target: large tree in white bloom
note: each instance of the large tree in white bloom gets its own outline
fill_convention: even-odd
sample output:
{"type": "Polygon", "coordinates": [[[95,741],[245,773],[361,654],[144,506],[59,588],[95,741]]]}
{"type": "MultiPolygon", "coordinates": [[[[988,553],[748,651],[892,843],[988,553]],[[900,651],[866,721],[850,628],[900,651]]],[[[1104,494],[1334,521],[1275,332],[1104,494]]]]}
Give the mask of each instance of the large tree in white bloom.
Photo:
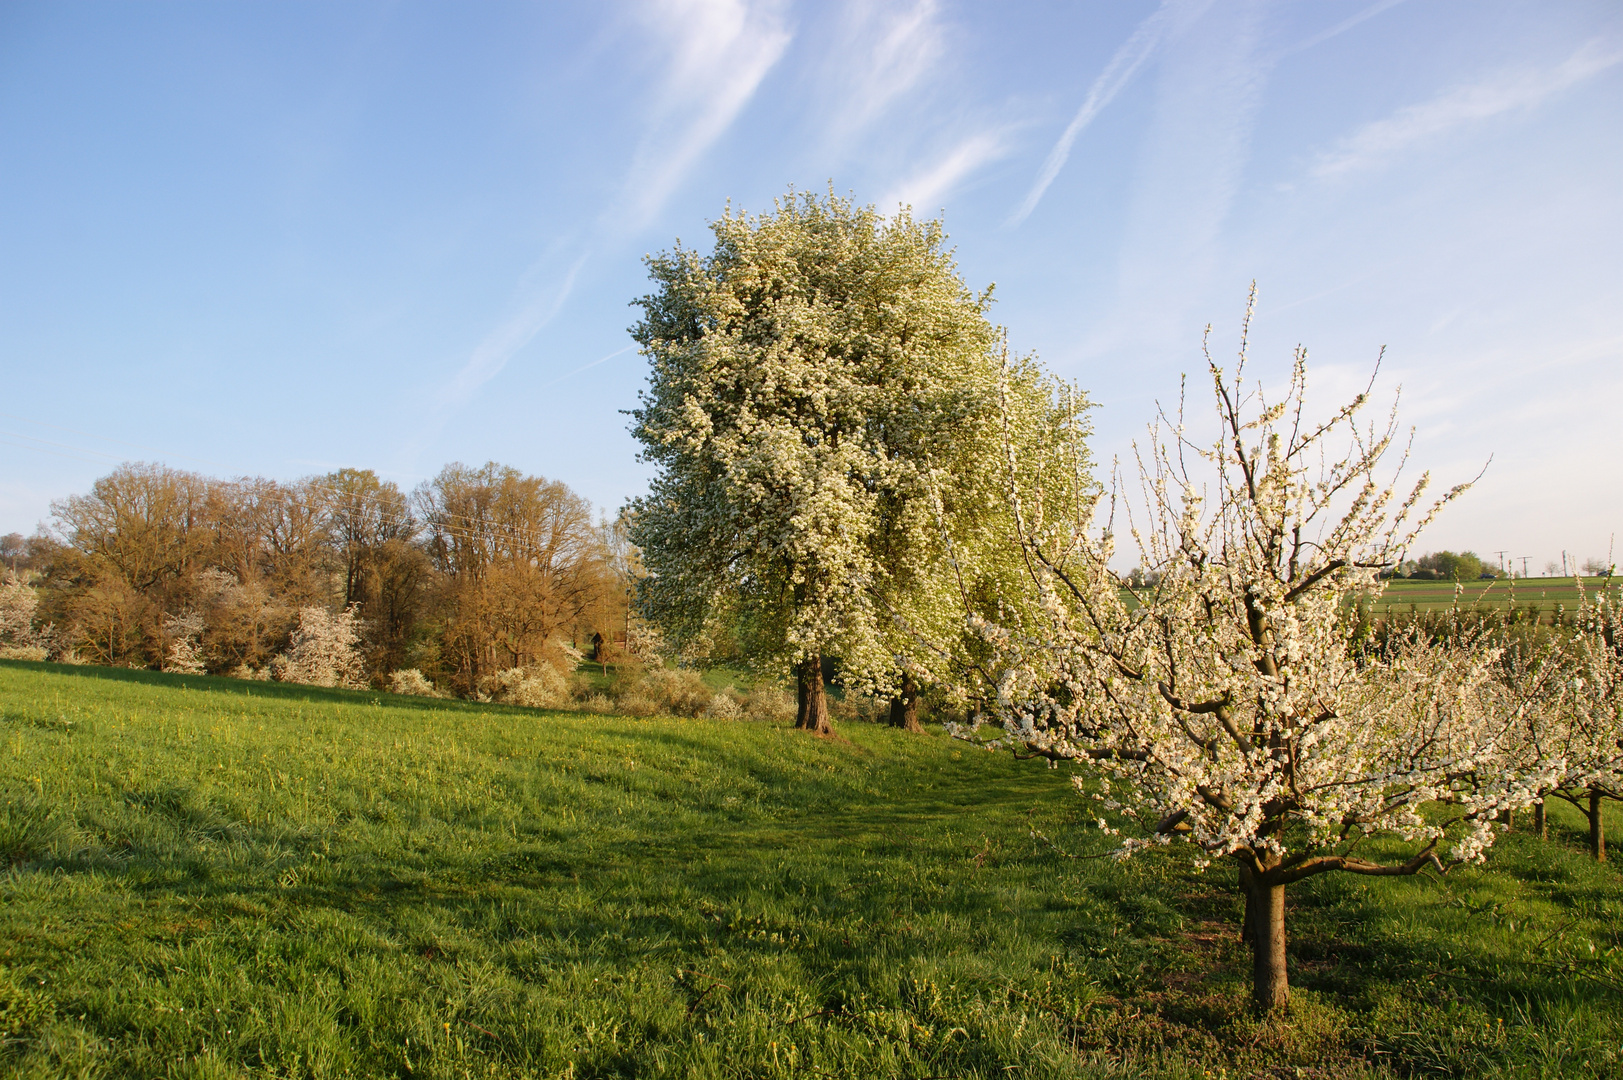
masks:
{"type": "Polygon", "coordinates": [[[1398,433],[1395,420],[1365,425],[1368,391],[1316,423],[1304,412],[1305,354],[1299,351],[1278,401],[1247,387],[1244,344],[1231,377],[1207,356],[1219,434],[1208,444],[1187,435],[1183,411],[1159,419],[1138,464],[1144,497],[1121,508],[1156,585],[1134,589],[1109,567],[1115,553],[1111,522],[1056,520],[1021,491],[1027,463],[1012,445],[1007,456],[1011,511],[1040,605],[1040,616],[972,620],[1001,656],[997,719],[1005,730],[992,741],[1078,762],[1076,782],[1087,797],[1101,800],[1100,827],[1123,833],[1121,856],[1178,839],[1196,846],[1201,865],[1224,859],[1236,864],[1246,905],[1242,935],[1253,949],[1256,1005],[1268,1011],[1287,1001],[1284,892],[1290,884],[1327,871],[1404,876],[1451,860],[1478,860],[1493,840],[1496,815],[1531,802],[1543,775],[1537,762],[1518,770],[1503,749],[1509,718],[1491,709],[1492,650],[1463,652],[1416,637],[1399,639],[1377,663],[1349,648],[1349,612],[1440,505],[1461,493],[1462,485],[1427,506],[1425,477],[1404,495],[1381,467],[1398,433]]]}
{"type": "Polygon", "coordinates": [[[978,534],[1001,505],[999,385],[1008,381],[1027,414],[1057,424],[1055,407],[1033,363],[1017,363],[1003,376],[996,330],[986,318],[991,292],[971,292],[956,271],[940,221],[917,221],[905,210],[889,218],[839,197],[789,194],[762,216],[728,213],[711,225],[717,242],[709,254],[680,247],[647,260],[656,289],[641,299],[642,319],[632,330],[653,368],[631,429],[658,470],[648,494],[632,503],[632,533],[648,572],[639,583],[639,609],[679,647],[703,642],[723,628],[758,665],[796,672],[800,689],[799,727],[828,730],[821,658],[837,655],[850,682],[897,697],[903,723],[921,680],[942,678],[961,657],[962,618],[951,618],[965,590],[961,575],[945,571],[948,539],[970,553],[987,549],[978,534]]]}

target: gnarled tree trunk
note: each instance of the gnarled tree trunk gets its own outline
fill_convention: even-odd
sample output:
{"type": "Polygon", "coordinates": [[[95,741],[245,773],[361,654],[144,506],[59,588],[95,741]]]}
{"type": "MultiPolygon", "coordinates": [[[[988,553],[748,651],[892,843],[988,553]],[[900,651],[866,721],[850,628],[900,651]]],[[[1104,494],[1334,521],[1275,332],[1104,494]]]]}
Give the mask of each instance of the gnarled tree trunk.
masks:
{"type": "Polygon", "coordinates": [[[798,668],[797,715],[796,728],[820,734],[831,733],[824,683],[821,657],[814,654],[803,659],[798,668]]]}
{"type": "Polygon", "coordinates": [[[890,724],[909,732],[919,733],[923,730],[918,717],[918,687],[911,675],[904,672],[901,681],[900,694],[891,700],[890,711],[890,724]]]}

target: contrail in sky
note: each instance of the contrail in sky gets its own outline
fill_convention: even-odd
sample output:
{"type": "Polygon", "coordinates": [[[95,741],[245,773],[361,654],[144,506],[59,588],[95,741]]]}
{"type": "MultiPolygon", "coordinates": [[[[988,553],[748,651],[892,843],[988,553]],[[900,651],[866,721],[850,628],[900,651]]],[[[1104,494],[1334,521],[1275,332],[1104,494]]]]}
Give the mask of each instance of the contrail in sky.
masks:
{"type": "MultiPolygon", "coordinates": [[[[1049,154],[1029,193],[1009,221],[1010,226],[1018,225],[1031,213],[1067,161],[1074,141],[1081,132],[1114,98],[1156,49],[1176,14],[1192,5],[1182,0],[1163,0],[1162,5],[1138,27],[1134,33],[1116,52],[1104,70],[1093,83],[1084,102],[1049,154]]],[[[1207,6],[1201,2],[1196,9],[1207,6]]]]}

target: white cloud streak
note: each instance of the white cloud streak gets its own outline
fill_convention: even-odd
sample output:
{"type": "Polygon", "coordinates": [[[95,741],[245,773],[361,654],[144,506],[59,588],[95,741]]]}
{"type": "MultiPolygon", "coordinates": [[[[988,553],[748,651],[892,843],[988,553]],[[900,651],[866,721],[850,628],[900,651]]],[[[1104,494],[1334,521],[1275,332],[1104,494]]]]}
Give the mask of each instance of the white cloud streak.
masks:
{"type": "Polygon", "coordinates": [[[1009,146],[1002,130],[988,130],[971,135],[957,143],[940,158],[894,187],[878,204],[883,211],[903,203],[927,213],[939,208],[940,201],[963,180],[983,166],[1006,155],[1009,146]]]}
{"type": "Polygon", "coordinates": [[[485,337],[445,388],[441,399],[448,404],[462,404],[471,399],[477,391],[502,371],[514,355],[528,344],[558,313],[573,290],[575,281],[588,256],[582,253],[564,272],[561,280],[536,293],[526,305],[485,337]]]}
{"type": "Polygon", "coordinates": [[[834,62],[826,73],[828,89],[839,100],[829,124],[829,137],[835,145],[841,144],[875,122],[897,101],[924,81],[945,50],[937,0],[915,0],[911,3],[889,4],[860,0],[846,6],[837,48],[830,49],[834,62]]]}
{"type": "Polygon", "coordinates": [[[731,125],[786,50],[792,36],[783,17],[782,5],[772,0],[660,0],[646,8],[649,24],[662,39],[672,42],[670,70],[660,89],[650,129],[636,150],[626,180],[624,203],[609,210],[605,224],[616,232],[636,231],[651,222],[686,175],[731,125]]]}
{"type": "Polygon", "coordinates": [[[1283,50],[1276,59],[1280,59],[1311,48],[1342,34],[1363,22],[1403,2],[1403,0],[1379,0],[1369,7],[1321,32],[1291,46],[1283,50]]]}
{"type": "MultiPolygon", "coordinates": [[[[644,9],[649,23],[662,42],[670,43],[668,69],[658,86],[649,129],[636,150],[624,182],[623,194],[600,217],[596,241],[642,229],[653,219],[690,170],[730,126],[755,93],[766,73],[779,61],[790,39],[777,0],[658,0],[644,9]]],[[[438,396],[441,409],[467,403],[555,318],[570,296],[596,242],[589,242],[563,272],[533,291],[524,306],[485,336],[438,396]]],[[[553,263],[555,254],[544,255],[537,266],[553,263]]]]}
{"type": "Polygon", "coordinates": [[[1376,168],[1413,145],[1513,111],[1531,109],[1551,97],[1622,62],[1623,49],[1592,40],[1566,60],[1554,67],[1507,72],[1481,82],[1454,88],[1425,103],[1404,107],[1386,119],[1364,125],[1319,157],[1310,170],[1312,176],[1325,179],[1376,168]]]}
{"type": "Polygon", "coordinates": [[[1159,45],[1169,29],[1179,17],[1188,18],[1198,15],[1210,1],[1163,0],[1161,6],[1139,26],[1132,36],[1116,52],[1092,85],[1083,103],[1050,152],[1025,199],[1010,218],[1009,226],[1018,225],[1030,215],[1067,161],[1076,138],[1128,83],[1159,45]]]}
{"type": "Polygon", "coordinates": [[[1269,66],[1261,51],[1266,0],[1247,0],[1208,7],[1200,18],[1183,21],[1167,33],[1156,75],[1154,112],[1144,132],[1133,193],[1123,225],[1113,299],[1108,310],[1090,324],[1079,344],[1081,355],[1101,365],[1094,385],[1102,400],[1142,401],[1141,374],[1180,357],[1218,304],[1233,305],[1234,276],[1224,257],[1224,225],[1240,189],[1269,66]]]}
{"type": "Polygon", "coordinates": [[[605,355],[597,359],[558,376],[551,380],[536,387],[537,391],[547,389],[586,371],[627,353],[638,347],[635,342],[605,355]]]}

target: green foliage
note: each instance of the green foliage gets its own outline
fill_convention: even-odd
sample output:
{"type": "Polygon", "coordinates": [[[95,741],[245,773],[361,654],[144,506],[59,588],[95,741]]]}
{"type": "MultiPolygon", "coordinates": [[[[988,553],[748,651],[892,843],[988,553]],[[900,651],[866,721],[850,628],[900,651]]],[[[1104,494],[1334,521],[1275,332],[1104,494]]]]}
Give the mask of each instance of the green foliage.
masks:
{"type": "Polygon", "coordinates": [[[571,716],[452,701],[154,673],[0,662],[0,789],[23,821],[53,823],[0,881],[0,1073],[22,1076],[193,1076],[874,1077],[1623,1076],[1623,886],[1614,867],[1586,861],[1578,815],[1555,808],[1549,845],[1513,833],[1485,869],[1459,868],[1443,880],[1320,877],[1295,892],[1291,1022],[1261,1024],[1249,1016],[1234,883],[1163,853],[1126,865],[1094,857],[1107,843],[1081,823],[1067,772],[865,725],[849,725],[842,740],[806,740],[774,725],[571,716]]]}
{"type": "Polygon", "coordinates": [[[1414,562],[1409,574],[1412,578],[1461,582],[1472,582],[1477,580],[1486,572],[1497,578],[1499,571],[1486,567],[1479,555],[1469,551],[1457,553],[1446,550],[1425,555],[1414,562]]]}

